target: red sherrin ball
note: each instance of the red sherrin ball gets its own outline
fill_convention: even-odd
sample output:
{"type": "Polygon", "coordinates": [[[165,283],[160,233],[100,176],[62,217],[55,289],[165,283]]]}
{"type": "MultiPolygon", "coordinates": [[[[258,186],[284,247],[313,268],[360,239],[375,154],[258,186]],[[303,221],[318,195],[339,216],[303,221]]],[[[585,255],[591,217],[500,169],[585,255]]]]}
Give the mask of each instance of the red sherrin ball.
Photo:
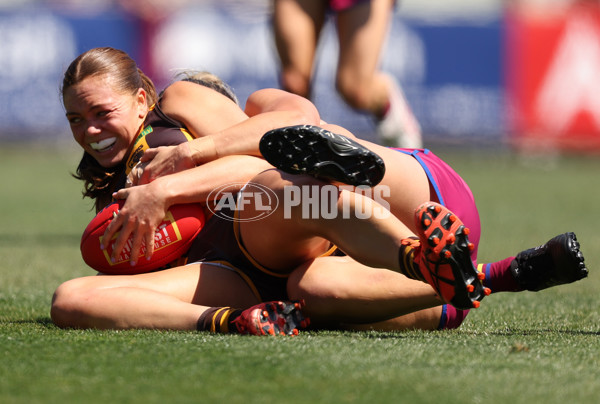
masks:
{"type": "Polygon", "coordinates": [[[182,204],[172,206],[156,231],[154,241],[154,252],[150,260],[146,260],[144,256],[145,250],[144,245],[134,267],[130,265],[132,239],[130,237],[119,256],[113,264],[110,259],[118,232],[110,242],[103,242],[105,250],[100,249],[103,235],[108,225],[118,211],[123,205],[125,201],[119,201],[108,206],[96,215],[87,226],[82,236],[80,247],[83,259],[89,266],[99,272],[107,274],[135,274],[144,273],[159,269],[176,260],[188,251],[194,239],[204,226],[205,220],[203,208],[198,204],[182,204]]]}

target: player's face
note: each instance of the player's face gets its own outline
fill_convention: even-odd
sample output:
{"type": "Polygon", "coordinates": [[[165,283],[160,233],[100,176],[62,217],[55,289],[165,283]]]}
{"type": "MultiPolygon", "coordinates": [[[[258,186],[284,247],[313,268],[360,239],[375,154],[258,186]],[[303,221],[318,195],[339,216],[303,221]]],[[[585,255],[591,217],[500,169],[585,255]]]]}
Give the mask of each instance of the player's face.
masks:
{"type": "Polygon", "coordinates": [[[82,148],[98,161],[102,167],[112,167],[120,163],[126,158],[147,113],[146,94],[143,89],[139,89],[135,94],[123,94],[114,90],[109,76],[103,75],[88,77],[78,84],[65,89],[63,100],[67,116],[73,136],[82,148]]]}

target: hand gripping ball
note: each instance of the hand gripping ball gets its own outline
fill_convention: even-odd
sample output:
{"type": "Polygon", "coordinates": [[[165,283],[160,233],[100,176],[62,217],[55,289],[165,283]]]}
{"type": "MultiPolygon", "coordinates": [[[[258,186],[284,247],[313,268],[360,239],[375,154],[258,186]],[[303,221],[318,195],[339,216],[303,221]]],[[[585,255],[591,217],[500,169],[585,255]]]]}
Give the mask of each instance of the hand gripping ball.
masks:
{"type": "Polygon", "coordinates": [[[203,208],[198,204],[182,204],[172,206],[156,230],[154,240],[154,252],[150,260],[144,259],[145,249],[143,243],[135,266],[130,265],[132,237],[128,239],[121,253],[114,263],[110,259],[118,233],[109,241],[102,240],[103,235],[110,222],[125,202],[119,201],[108,206],[96,215],[87,226],[82,236],[80,247],[83,259],[89,266],[99,272],[107,274],[136,274],[149,272],[162,268],[183,256],[189,249],[195,238],[204,226],[205,220],[203,208]],[[105,246],[105,251],[100,248],[101,244],[105,246]]]}

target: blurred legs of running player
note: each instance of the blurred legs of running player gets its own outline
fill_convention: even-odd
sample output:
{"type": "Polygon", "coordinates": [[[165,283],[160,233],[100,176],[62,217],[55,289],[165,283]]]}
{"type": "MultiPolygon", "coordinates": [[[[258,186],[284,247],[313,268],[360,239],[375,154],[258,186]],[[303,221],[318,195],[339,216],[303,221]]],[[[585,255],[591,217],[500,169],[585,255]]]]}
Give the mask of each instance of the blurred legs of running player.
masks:
{"type": "Polygon", "coordinates": [[[395,0],[368,0],[340,1],[334,0],[327,2],[320,0],[274,0],[273,27],[276,45],[281,64],[281,82],[283,89],[310,99],[317,50],[323,27],[329,14],[334,15],[339,47],[339,56],[336,75],[336,88],[347,104],[357,110],[369,113],[376,122],[378,141],[388,146],[417,148],[422,147],[421,129],[410,108],[399,85],[393,77],[380,71],[379,67],[382,50],[387,37],[396,2],[395,0]]]}

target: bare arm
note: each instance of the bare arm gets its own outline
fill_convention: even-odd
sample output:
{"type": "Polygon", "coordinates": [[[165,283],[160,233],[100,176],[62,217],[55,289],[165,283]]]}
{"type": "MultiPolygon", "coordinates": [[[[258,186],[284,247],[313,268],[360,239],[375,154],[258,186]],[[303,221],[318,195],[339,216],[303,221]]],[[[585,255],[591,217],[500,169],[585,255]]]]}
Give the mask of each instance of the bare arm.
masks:
{"type": "Polygon", "coordinates": [[[227,97],[205,86],[185,81],[177,81],[167,87],[163,93],[160,103],[161,109],[169,116],[183,123],[188,130],[196,137],[202,137],[222,131],[248,119],[248,117],[242,109],[227,97]]]}
{"type": "Polygon", "coordinates": [[[129,237],[133,235],[132,251],[139,251],[143,240],[147,246],[146,258],[152,256],[154,231],[170,206],[181,203],[204,202],[211,191],[218,186],[234,182],[244,183],[259,172],[270,167],[267,162],[254,156],[259,156],[258,144],[263,134],[274,128],[298,124],[318,124],[320,120],[317,110],[310,101],[287,92],[275,89],[260,90],[251,95],[247,101],[246,112],[222,94],[198,84],[186,82],[175,82],[165,90],[161,103],[161,109],[168,115],[184,124],[197,139],[177,146],[151,149],[145,154],[142,161],[147,164],[139,178],[139,183],[147,185],[119,190],[114,197],[127,200],[119,214],[107,228],[104,237],[109,240],[120,229],[119,235],[114,246],[113,255],[117,256],[129,237]]]}
{"type": "Polygon", "coordinates": [[[314,104],[305,98],[280,90],[271,88],[257,91],[251,95],[246,102],[245,112],[248,118],[221,130],[207,134],[214,149],[214,155],[208,157],[203,151],[210,148],[207,140],[192,141],[190,145],[195,163],[200,164],[218,157],[243,154],[248,155],[260,156],[258,145],[261,138],[266,132],[275,128],[300,124],[311,124],[318,125],[320,121],[320,116],[314,104]]]}
{"type": "Polygon", "coordinates": [[[261,137],[268,131],[275,128],[300,124],[320,124],[320,118],[316,107],[308,99],[277,89],[263,89],[252,94],[247,100],[245,112],[229,99],[217,92],[197,84],[186,82],[176,82],[166,89],[161,102],[161,109],[168,115],[182,122],[197,139],[174,147],[147,150],[141,161],[148,164],[136,183],[143,184],[153,181],[157,177],[211,161],[223,156],[238,155],[247,155],[260,156],[258,145],[261,137]]]}
{"type": "MultiPolygon", "coordinates": [[[[190,203],[202,203],[206,201],[209,193],[219,186],[226,184],[242,184],[248,181],[261,171],[270,168],[269,164],[260,158],[249,156],[229,156],[205,164],[201,166],[158,178],[150,184],[121,189],[114,195],[116,199],[127,199],[116,218],[112,220],[107,228],[103,239],[110,240],[118,231],[119,234],[113,248],[113,257],[117,257],[120,253],[128,238],[132,235],[132,251],[139,251],[143,241],[147,247],[146,252],[146,259],[150,258],[153,252],[155,230],[165,216],[170,206],[177,204],[190,203]]],[[[132,254],[132,265],[135,265],[135,258],[138,254],[132,254]]]]}

